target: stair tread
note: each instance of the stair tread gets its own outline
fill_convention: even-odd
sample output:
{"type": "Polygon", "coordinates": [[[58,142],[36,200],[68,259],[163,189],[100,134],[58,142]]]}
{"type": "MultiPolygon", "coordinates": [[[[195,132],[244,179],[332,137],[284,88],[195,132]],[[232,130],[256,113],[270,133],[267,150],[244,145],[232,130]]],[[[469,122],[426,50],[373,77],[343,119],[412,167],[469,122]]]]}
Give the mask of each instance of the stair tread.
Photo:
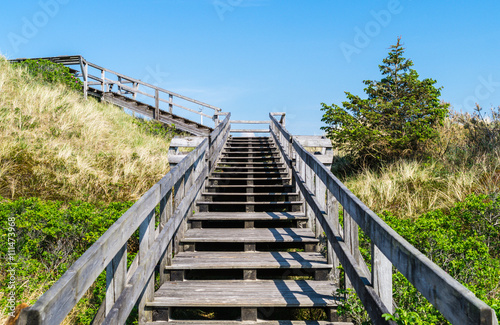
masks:
{"type": "Polygon", "coordinates": [[[299,219],[304,220],[308,220],[304,213],[296,212],[234,212],[200,212],[202,213],[197,213],[190,217],[190,220],[213,220],[217,221],[230,220],[293,220],[299,219]]]}
{"type": "Polygon", "coordinates": [[[248,184],[242,185],[222,185],[224,184],[216,185],[211,185],[209,184],[204,187],[206,188],[246,188],[250,187],[254,188],[258,188],[275,187],[273,188],[280,187],[285,187],[289,188],[294,186],[290,184],[279,184],[271,185],[267,184],[247,185],[248,184]]]}
{"type": "Polygon", "coordinates": [[[290,180],[290,177],[262,177],[258,178],[252,177],[243,178],[239,177],[230,177],[224,178],[212,177],[213,176],[209,177],[209,180],[290,180]]]}
{"type": "Polygon", "coordinates": [[[332,307],[336,306],[339,298],[332,296],[337,287],[327,281],[301,280],[223,280],[215,281],[195,280],[193,281],[172,281],[166,282],[156,291],[153,301],[146,303],[147,306],[162,307],[332,307]]]}
{"type": "MultiPolygon", "coordinates": [[[[216,165],[244,165],[242,164],[249,165],[255,165],[259,166],[262,165],[273,166],[280,165],[284,165],[284,162],[279,161],[277,162],[220,162],[216,165]]],[[[225,157],[220,157],[223,158],[225,157]]]]}
{"type": "Polygon", "coordinates": [[[291,205],[289,204],[295,205],[304,203],[304,201],[261,201],[263,202],[257,201],[199,201],[195,204],[200,205],[253,205],[280,205],[284,204],[291,205]]]}
{"type": "Polygon", "coordinates": [[[240,171],[220,172],[214,172],[213,171],[212,176],[227,175],[265,175],[274,174],[283,175],[287,175],[287,173],[285,172],[280,172],[279,170],[277,171],[270,171],[264,172],[266,171],[247,172],[240,171]]]}
{"type": "Polygon", "coordinates": [[[245,243],[252,243],[263,242],[267,243],[274,242],[293,242],[316,243],[319,241],[311,230],[307,228],[195,228],[187,230],[183,239],[182,242],[222,242],[245,243]]]}
{"type": "Polygon", "coordinates": [[[283,252],[275,251],[273,252],[184,252],[178,253],[172,261],[172,265],[165,268],[168,269],[176,270],[209,269],[270,269],[283,268],[328,269],[333,266],[327,263],[326,259],[322,254],[314,252],[283,252]]]}
{"type": "Polygon", "coordinates": [[[219,320],[193,320],[189,321],[177,320],[173,320],[168,322],[166,321],[149,322],[145,325],[214,325],[243,325],[241,324],[248,325],[354,325],[350,322],[340,322],[318,321],[291,321],[289,320],[285,321],[259,320],[255,322],[249,321],[243,321],[245,322],[234,320],[235,321],[219,320]]]}
{"type": "Polygon", "coordinates": [[[230,192],[232,193],[216,192],[203,192],[202,195],[211,196],[292,196],[296,196],[300,194],[296,192],[274,192],[244,193],[238,193],[230,192]]]}

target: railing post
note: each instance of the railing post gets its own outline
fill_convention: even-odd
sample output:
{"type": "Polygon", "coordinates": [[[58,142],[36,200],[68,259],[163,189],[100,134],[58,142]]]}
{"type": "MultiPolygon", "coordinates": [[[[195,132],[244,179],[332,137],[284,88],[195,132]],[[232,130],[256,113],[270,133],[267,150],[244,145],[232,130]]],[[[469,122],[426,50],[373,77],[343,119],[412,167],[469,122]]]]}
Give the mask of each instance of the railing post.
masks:
{"type": "MultiPolygon", "coordinates": [[[[344,207],[343,213],[344,233],[344,241],[348,249],[352,255],[355,259],[359,266],[359,256],[360,258],[359,249],[359,232],[357,223],[354,220],[347,212],[344,207]]],[[[346,289],[354,289],[348,278],[345,274],[345,279],[346,289]]]]}
{"type": "MultiPolygon", "coordinates": [[[[314,185],[314,174],[312,170],[307,164],[304,160],[305,173],[304,176],[305,184],[309,190],[310,190],[313,195],[316,195],[315,190],[316,189],[314,185]]],[[[306,215],[308,218],[308,223],[309,227],[312,231],[316,233],[316,217],[313,210],[312,210],[310,206],[306,203],[306,215]]]]}
{"type": "Polygon", "coordinates": [[[155,108],[154,119],[159,120],[159,113],[160,115],[159,108],[159,90],[157,89],[155,89],[155,108]]]}
{"type": "Polygon", "coordinates": [[[169,94],[169,113],[172,114],[173,114],[173,95],[171,94],[169,94]]]}
{"type": "MultiPolygon", "coordinates": [[[[172,190],[170,189],[160,201],[160,226],[159,224],[160,233],[168,221],[171,217],[173,212],[172,209],[172,190]]],[[[171,265],[172,257],[172,245],[170,241],[165,252],[160,261],[160,285],[161,285],[170,279],[169,275],[165,272],[165,267],[171,265]]]]}
{"type": "Polygon", "coordinates": [[[127,245],[124,245],[121,249],[108,265],[106,268],[106,281],[105,312],[104,314],[107,315],[121,293],[126,284],[127,276],[127,245]]]}
{"type": "Polygon", "coordinates": [[[101,79],[102,81],[101,86],[101,90],[103,93],[103,95],[106,91],[106,85],[105,74],[105,70],[101,70],[101,79]]]}
{"type": "MultiPolygon", "coordinates": [[[[327,191],[327,216],[329,220],[333,225],[334,229],[340,234],[341,232],[341,228],[339,222],[339,205],[337,200],[330,191],[327,191]]],[[[340,278],[340,270],[337,268],[340,266],[340,262],[332,247],[331,243],[327,240],[328,245],[327,248],[327,255],[328,263],[332,265],[332,269],[331,276],[334,283],[339,284],[340,278]]]]}
{"type": "Polygon", "coordinates": [[[372,267],[372,277],[371,281],[373,286],[375,290],[390,313],[394,313],[393,306],[393,302],[392,291],[393,287],[392,280],[392,264],[382,252],[372,243],[371,247],[372,267]]]}
{"type": "MultiPolygon", "coordinates": [[[[313,171],[314,173],[315,189],[315,193],[316,197],[321,209],[326,212],[326,187],[321,180],[317,175],[317,171],[313,171]]],[[[316,218],[316,237],[318,238],[322,237],[323,233],[323,229],[320,222],[318,218],[316,218]]]]}
{"type": "Polygon", "coordinates": [[[87,99],[88,89],[88,63],[82,58],[80,58],[80,64],[82,72],[83,82],[83,88],[84,98],[87,99]]]}
{"type": "Polygon", "coordinates": [[[135,101],[137,97],[137,91],[139,87],[139,83],[135,82],[136,83],[133,83],[134,92],[133,97],[135,101]]]}
{"type": "MultiPolygon", "coordinates": [[[[185,186],[184,188],[185,180],[185,175],[183,175],[180,179],[174,186],[174,191],[173,210],[175,211],[178,206],[184,197],[185,195],[185,186]]],[[[176,233],[174,240],[173,252],[176,254],[182,251],[183,247],[180,247],[180,241],[184,234],[183,231],[182,227],[179,227],[176,233]]]]}
{"type": "MultiPolygon", "coordinates": [[[[143,264],[149,250],[153,243],[155,239],[155,213],[154,209],[142,223],[139,228],[139,241],[140,239],[139,248],[139,265],[143,264]]],[[[155,273],[153,272],[148,281],[139,299],[138,313],[139,315],[139,325],[142,325],[152,321],[152,311],[146,309],[145,307],[146,303],[152,301],[154,296],[155,273]]]]}

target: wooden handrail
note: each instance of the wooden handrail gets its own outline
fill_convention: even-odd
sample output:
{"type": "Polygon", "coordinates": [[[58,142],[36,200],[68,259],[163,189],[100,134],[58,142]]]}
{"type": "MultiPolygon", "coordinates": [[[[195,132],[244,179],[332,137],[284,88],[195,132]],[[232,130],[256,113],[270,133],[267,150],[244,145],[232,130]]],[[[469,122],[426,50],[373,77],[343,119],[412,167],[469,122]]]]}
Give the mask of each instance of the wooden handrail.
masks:
{"type": "MultiPolygon", "coordinates": [[[[311,184],[307,185],[304,172],[308,170],[316,179],[316,184],[322,184],[327,190],[344,208],[344,218],[349,215],[373,242],[375,255],[372,252],[372,265],[375,270],[379,263],[373,263],[374,258],[386,259],[395,266],[452,324],[480,324],[497,325],[498,323],[494,310],[425,256],[398,234],[364,204],[321,163],[298,143],[291,136],[270,113],[272,125],[271,131],[281,150],[285,153],[289,160],[288,164],[292,170],[302,194],[318,219],[343,266],[345,271],[373,321],[377,324],[383,310],[377,301],[382,302],[386,297],[376,299],[368,287],[376,287],[373,272],[370,280],[363,276],[364,271],[358,268],[359,264],[354,253],[342,244],[347,238],[339,233],[340,226],[330,222],[328,214],[318,201],[318,197],[324,197],[324,192],[314,193],[311,184]],[[291,163],[295,158],[296,164],[291,163]],[[364,285],[360,285],[360,279],[364,285]]],[[[386,301],[385,307],[391,308],[386,301]]],[[[381,292],[375,292],[379,297],[381,292]]]]}
{"type": "MultiPolygon", "coordinates": [[[[19,325],[53,325],[61,322],[105,269],[107,270],[108,288],[103,306],[107,306],[99,317],[107,324],[123,324],[141,294],[140,307],[151,299],[153,293],[154,272],[156,265],[164,263],[170,257],[165,253],[172,244],[172,240],[190,212],[190,208],[201,188],[208,174],[209,167],[208,162],[218,156],[229,133],[229,114],[224,121],[212,132],[213,137],[204,141],[149,190],[127,211],[71,266],[51,288],[41,296],[33,306],[23,309],[19,321],[19,325]],[[140,240],[139,251],[131,267],[127,270],[126,248],[128,240],[138,228],[140,232],[140,240]],[[155,208],[160,205],[160,226],[155,230],[155,208]],[[175,198],[173,193],[175,188],[175,198]]],[[[147,321],[151,316],[142,308],[139,312],[139,316],[147,321]]]]}

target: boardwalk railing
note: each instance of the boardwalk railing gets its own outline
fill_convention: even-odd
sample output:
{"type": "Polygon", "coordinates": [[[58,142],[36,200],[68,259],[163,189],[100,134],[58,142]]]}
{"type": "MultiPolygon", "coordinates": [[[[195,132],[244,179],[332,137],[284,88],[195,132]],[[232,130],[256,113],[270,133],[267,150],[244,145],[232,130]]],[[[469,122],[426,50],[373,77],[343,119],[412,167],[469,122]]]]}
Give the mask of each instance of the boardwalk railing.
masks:
{"type": "MultiPolygon", "coordinates": [[[[176,93],[156,86],[152,84],[139,80],[100,66],[90,62],[81,56],[77,55],[75,56],[61,56],[55,57],[33,58],[32,60],[44,59],[65,65],[71,68],[73,73],[82,78],[84,86],[83,91],[85,98],[90,94],[96,94],[100,95],[113,92],[124,96],[128,96],[132,99],[136,100],[138,95],[149,101],[148,104],[154,107],[152,119],[159,119],[161,110],[170,114],[176,114],[182,117],[193,120],[196,115],[200,120],[200,124],[204,124],[204,117],[214,121],[214,128],[219,122],[219,116],[228,113],[223,113],[220,108],[208,104],[176,93]]],[[[17,59],[9,61],[14,62],[21,62],[27,59],[17,59]]]]}
{"type": "Polygon", "coordinates": [[[498,325],[494,310],[425,256],[399,235],[355,196],[315,157],[296,142],[271,113],[271,135],[278,145],[306,203],[306,211],[311,226],[316,226],[316,235],[326,234],[328,242],[329,261],[334,265],[333,276],[340,276],[335,266],[341,264],[347,277],[346,286],[353,287],[361,300],[374,324],[396,324],[391,321],[385,321],[381,314],[393,312],[392,285],[392,270],[393,266],[398,270],[441,312],[444,317],[454,324],[479,324],[498,325]],[[372,242],[371,256],[371,273],[359,252],[358,226],[372,242]],[[339,222],[339,203],[343,209],[343,228],[339,222]]]}
{"type": "Polygon", "coordinates": [[[146,303],[152,301],[156,276],[159,271],[161,285],[168,277],[163,271],[171,261],[172,253],[180,250],[179,241],[186,228],[186,220],[193,211],[193,205],[230,132],[229,113],[221,124],[193,151],[148,191],[90,247],[34,305],[23,310],[18,324],[25,325],[50,325],[59,324],[80,300],[102,272],[106,270],[107,291],[104,301],[94,320],[94,324],[123,324],[136,304],[138,305],[140,323],[152,322],[152,312],[144,308],[146,303]],[[127,241],[139,231],[139,250],[131,265],[127,268],[127,241]]]}

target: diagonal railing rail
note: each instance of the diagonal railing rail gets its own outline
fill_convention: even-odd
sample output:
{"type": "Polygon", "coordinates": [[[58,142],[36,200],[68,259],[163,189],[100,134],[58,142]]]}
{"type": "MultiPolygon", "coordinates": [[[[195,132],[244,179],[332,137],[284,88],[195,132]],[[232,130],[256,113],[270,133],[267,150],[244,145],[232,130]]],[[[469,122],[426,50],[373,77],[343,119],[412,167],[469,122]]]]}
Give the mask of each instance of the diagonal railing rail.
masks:
{"type": "MultiPolygon", "coordinates": [[[[364,305],[374,324],[396,324],[391,321],[387,321],[381,316],[385,313],[392,312],[393,307],[392,292],[392,269],[394,265],[441,314],[453,324],[471,324],[498,325],[494,310],[425,256],[397,233],[365,205],[322,164],[310,153],[302,147],[270,113],[271,125],[271,135],[277,143],[305,201],[310,224],[316,223],[317,236],[324,231],[328,240],[329,261],[335,266],[342,265],[345,273],[347,286],[353,287],[364,305]],[[371,241],[371,272],[367,267],[359,251],[358,226],[371,241]],[[339,222],[339,203],[343,209],[343,228],[339,222]]],[[[338,277],[339,272],[335,268],[331,271],[338,277]]]]}
{"type": "Polygon", "coordinates": [[[128,210],[71,266],[51,288],[40,297],[32,307],[26,308],[22,311],[18,325],[51,325],[60,324],[105,269],[107,286],[104,302],[94,320],[93,324],[124,324],[134,306],[138,305],[140,323],[152,322],[152,312],[143,307],[153,298],[156,275],[159,273],[160,283],[166,281],[165,273],[156,270],[162,270],[170,263],[173,251],[178,249],[179,241],[186,228],[186,220],[193,211],[192,206],[230,133],[230,113],[205,140],[147,192],[128,210]],[[127,268],[127,241],[139,230],[139,250],[131,265],[127,268]]]}

